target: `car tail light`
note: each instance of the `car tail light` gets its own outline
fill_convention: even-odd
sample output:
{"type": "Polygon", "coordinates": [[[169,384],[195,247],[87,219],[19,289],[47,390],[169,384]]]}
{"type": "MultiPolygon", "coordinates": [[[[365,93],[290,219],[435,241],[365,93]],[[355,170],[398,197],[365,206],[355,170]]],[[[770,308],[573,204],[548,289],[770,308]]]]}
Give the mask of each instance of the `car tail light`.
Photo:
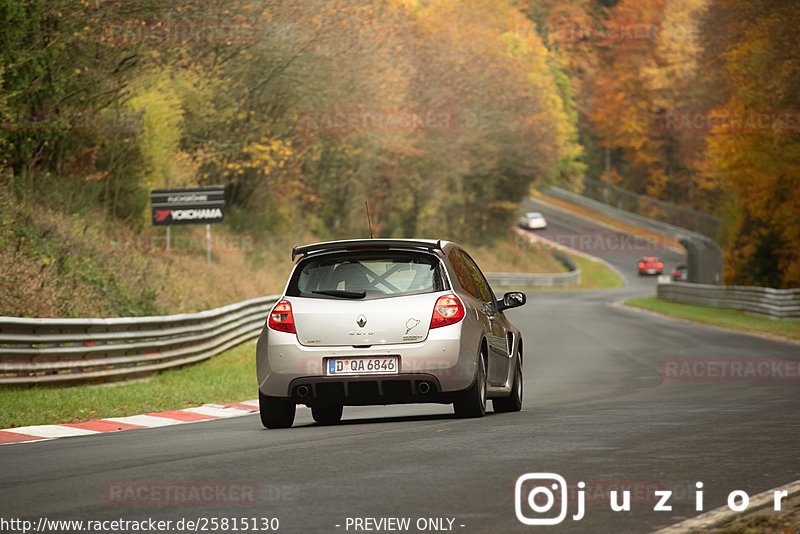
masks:
{"type": "Polygon", "coordinates": [[[679,270],[675,270],[673,273],[673,276],[677,277],[680,276],[680,272],[679,270]]]}
{"type": "Polygon", "coordinates": [[[445,326],[457,323],[465,316],[465,309],[459,298],[452,294],[439,297],[435,304],[430,325],[431,329],[445,326]]]}
{"type": "Polygon", "coordinates": [[[657,265],[658,269],[663,268],[663,262],[658,262],[657,265]]]}
{"type": "Polygon", "coordinates": [[[274,330],[289,333],[296,333],[293,319],[291,303],[285,300],[281,300],[275,305],[270,313],[268,321],[268,326],[274,330]]]}
{"type": "Polygon", "coordinates": [[[638,267],[641,269],[645,267],[645,263],[641,261],[638,263],[638,267]]]}

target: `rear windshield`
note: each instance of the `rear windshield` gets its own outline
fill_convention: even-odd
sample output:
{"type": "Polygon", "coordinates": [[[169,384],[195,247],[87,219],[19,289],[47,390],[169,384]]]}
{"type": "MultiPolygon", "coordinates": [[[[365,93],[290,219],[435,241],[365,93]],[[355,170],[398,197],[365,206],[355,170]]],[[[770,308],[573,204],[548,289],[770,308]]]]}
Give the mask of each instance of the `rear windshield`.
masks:
{"type": "Polygon", "coordinates": [[[302,260],[295,270],[287,290],[287,295],[300,297],[370,299],[443,291],[449,288],[438,258],[430,254],[411,252],[389,251],[354,251],[345,253],[327,254],[302,260]]]}

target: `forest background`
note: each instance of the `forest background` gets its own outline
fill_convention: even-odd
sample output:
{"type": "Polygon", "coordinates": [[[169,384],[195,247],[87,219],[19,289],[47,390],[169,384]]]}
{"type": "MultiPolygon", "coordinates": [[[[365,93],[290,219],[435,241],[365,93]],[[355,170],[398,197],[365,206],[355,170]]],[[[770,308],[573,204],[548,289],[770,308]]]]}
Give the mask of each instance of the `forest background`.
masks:
{"type": "Polygon", "coordinates": [[[270,252],[304,240],[365,236],[364,201],[369,202],[375,236],[443,237],[476,246],[502,237],[518,213],[518,203],[533,190],[555,185],[581,192],[584,177],[606,180],[632,191],[717,215],[725,221],[718,240],[726,252],[726,283],[786,288],[800,286],[800,61],[796,40],[800,4],[778,0],[306,0],[302,1],[0,0],[0,314],[41,314],[32,301],[52,301],[41,309],[67,316],[86,313],[86,306],[61,302],[68,289],[86,301],[116,296],[102,306],[107,315],[153,313],[176,271],[196,280],[203,273],[173,258],[158,258],[163,265],[118,253],[121,247],[152,254],[150,219],[150,188],[225,185],[227,204],[223,235],[237,243],[258,243],[258,251],[210,275],[217,279],[275,264],[270,252]],[[132,271],[109,270],[111,263],[132,271]]]}

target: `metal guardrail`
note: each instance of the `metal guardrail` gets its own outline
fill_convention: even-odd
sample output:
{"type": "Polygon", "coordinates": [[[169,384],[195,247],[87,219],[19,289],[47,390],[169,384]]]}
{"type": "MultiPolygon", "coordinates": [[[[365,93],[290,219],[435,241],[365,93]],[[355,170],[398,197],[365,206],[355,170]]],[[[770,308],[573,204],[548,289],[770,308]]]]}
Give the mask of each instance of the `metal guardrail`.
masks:
{"type": "Polygon", "coordinates": [[[737,309],[755,315],[779,319],[800,319],[800,289],[778,289],[747,286],[724,286],[676,282],[658,284],[657,295],[659,299],[679,303],[737,309]]]}
{"type": "Polygon", "coordinates": [[[584,188],[582,195],[615,207],[622,210],[633,213],[696,232],[716,240],[722,226],[722,219],[716,216],[690,208],[632,192],[617,186],[605,182],[584,177],[584,188]]]}
{"type": "MultiPolygon", "coordinates": [[[[567,272],[557,273],[485,273],[487,281],[492,287],[566,287],[581,284],[581,271],[577,264],[566,254],[558,250],[552,250],[551,254],[569,270],[567,272]]],[[[521,230],[517,230],[517,235],[526,246],[530,246],[538,241],[543,242],[550,246],[557,245],[552,242],[521,230]]]]}
{"type": "Polygon", "coordinates": [[[487,280],[492,287],[564,287],[580,284],[580,268],[576,270],[562,273],[544,274],[508,273],[486,273],[487,280]]]}
{"type": "Polygon", "coordinates": [[[128,378],[207,359],[243,342],[257,337],[265,323],[266,317],[279,296],[272,295],[198,313],[134,318],[86,319],[45,319],[0,317],[0,385],[68,382],[72,381],[128,378]]]}
{"type": "Polygon", "coordinates": [[[670,236],[675,237],[687,251],[687,271],[690,282],[712,284],[724,284],[724,251],[713,239],[694,231],[617,208],[591,198],[556,187],[551,187],[547,192],[552,196],[578,204],[599,212],[629,224],[670,236]]]}

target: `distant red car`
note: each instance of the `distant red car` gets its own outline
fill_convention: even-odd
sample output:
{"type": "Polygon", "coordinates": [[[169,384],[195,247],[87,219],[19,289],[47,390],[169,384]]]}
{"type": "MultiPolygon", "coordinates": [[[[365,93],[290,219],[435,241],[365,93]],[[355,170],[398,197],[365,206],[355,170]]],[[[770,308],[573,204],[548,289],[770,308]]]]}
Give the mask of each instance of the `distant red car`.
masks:
{"type": "Polygon", "coordinates": [[[639,275],[661,275],[663,272],[664,263],[657,257],[643,257],[638,263],[639,275]]]}

